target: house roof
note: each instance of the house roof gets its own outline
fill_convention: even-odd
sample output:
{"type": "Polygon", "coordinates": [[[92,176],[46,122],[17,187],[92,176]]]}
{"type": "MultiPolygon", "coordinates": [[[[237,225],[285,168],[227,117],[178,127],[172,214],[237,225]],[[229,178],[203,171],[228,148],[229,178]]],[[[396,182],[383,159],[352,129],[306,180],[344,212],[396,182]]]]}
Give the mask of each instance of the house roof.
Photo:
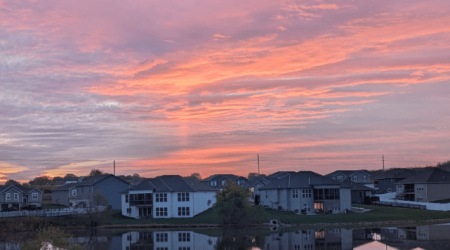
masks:
{"type": "Polygon", "coordinates": [[[335,171],[324,176],[329,177],[330,177],[334,176],[339,173],[342,173],[347,176],[350,176],[358,172],[362,172],[368,175],[370,175],[370,173],[368,171],[364,170],[339,170],[335,171]]]}
{"type": "Polygon", "coordinates": [[[42,191],[36,188],[31,188],[25,187],[21,185],[0,185],[0,192],[2,192],[8,190],[10,188],[15,188],[20,191],[24,193],[28,193],[33,190],[38,190],[36,191],[42,192],[42,191]]]}
{"type": "Polygon", "coordinates": [[[152,190],[155,192],[184,192],[207,191],[217,191],[217,189],[204,184],[194,178],[184,178],[178,175],[165,175],[157,177],[154,178],[144,179],[141,183],[122,192],[123,193],[127,193],[134,190],[152,190]]]}
{"type": "Polygon", "coordinates": [[[78,183],[69,183],[67,184],[66,184],[52,190],[52,192],[55,191],[68,191],[73,188],[77,186],[78,183]]]}
{"type": "Polygon", "coordinates": [[[278,171],[268,176],[268,178],[282,178],[289,174],[294,174],[297,172],[293,171],[278,171]]]}
{"type": "Polygon", "coordinates": [[[422,183],[450,183],[450,172],[437,168],[427,168],[418,173],[398,182],[397,184],[403,184],[422,183]]]}
{"type": "Polygon", "coordinates": [[[389,169],[385,171],[381,170],[371,172],[371,179],[390,179],[394,178],[403,179],[411,176],[421,171],[417,169],[415,170],[403,168],[397,168],[393,169],[389,169]]]}
{"type": "Polygon", "coordinates": [[[216,174],[206,178],[203,180],[201,181],[219,181],[223,179],[229,179],[227,180],[237,181],[239,179],[243,179],[248,180],[245,177],[233,175],[234,174],[216,174]]]}
{"type": "Polygon", "coordinates": [[[103,175],[91,176],[82,178],[81,182],[77,183],[77,186],[89,186],[97,184],[106,179],[110,177],[113,177],[127,184],[129,184],[129,183],[111,174],[105,174],[107,175],[103,175]]]}
{"type": "Polygon", "coordinates": [[[261,183],[266,184],[270,183],[270,178],[266,177],[262,176],[264,177],[257,177],[246,183],[249,187],[253,187],[256,185],[254,184],[261,183]]]}
{"type": "Polygon", "coordinates": [[[345,184],[353,190],[370,191],[374,190],[375,189],[366,186],[360,183],[357,183],[349,181],[345,181],[344,184],[345,184]]]}
{"type": "Polygon", "coordinates": [[[341,183],[311,171],[302,171],[295,173],[295,172],[280,178],[274,178],[270,179],[271,183],[265,186],[260,188],[260,190],[273,189],[295,189],[312,188],[313,186],[326,185],[336,185],[341,186],[341,183]]]}

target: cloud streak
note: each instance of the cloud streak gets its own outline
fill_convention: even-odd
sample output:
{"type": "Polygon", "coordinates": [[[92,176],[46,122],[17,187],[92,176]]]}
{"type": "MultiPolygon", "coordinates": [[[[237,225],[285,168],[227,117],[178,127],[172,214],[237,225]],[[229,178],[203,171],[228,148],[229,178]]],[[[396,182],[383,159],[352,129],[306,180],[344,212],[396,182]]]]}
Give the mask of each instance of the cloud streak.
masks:
{"type": "Polygon", "coordinates": [[[59,175],[69,172],[84,174],[94,167],[109,170],[113,159],[120,163],[119,174],[134,172],[150,175],[199,172],[204,175],[220,172],[245,174],[255,170],[255,154],[260,153],[266,171],[313,169],[323,174],[337,168],[379,168],[379,155],[386,154],[388,167],[432,164],[448,160],[450,145],[442,139],[449,135],[449,117],[445,104],[448,98],[450,73],[450,19],[447,14],[450,7],[448,1],[355,2],[351,1],[231,1],[216,3],[193,1],[184,3],[167,1],[76,1],[0,1],[0,131],[0,181],[12,178],[25,181],[39,174],[59,175]]]}

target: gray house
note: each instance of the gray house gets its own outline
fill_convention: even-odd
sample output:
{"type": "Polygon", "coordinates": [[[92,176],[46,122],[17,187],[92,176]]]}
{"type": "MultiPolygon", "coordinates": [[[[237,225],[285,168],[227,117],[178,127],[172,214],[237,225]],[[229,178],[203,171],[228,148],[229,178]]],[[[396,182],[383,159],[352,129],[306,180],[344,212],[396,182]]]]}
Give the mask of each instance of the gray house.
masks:
{"type": "Polygon", "coordinates": [[[326,213],[340,213],[345,212],[351,209],[351,189],[339,182],[310,171],[301,171],[296,173],[290,173],[280,174],[277,178],[271,179],[271,183],[260,188],[261,201],[261,205],[274,209],[289,211],[305,214],[326,213]]]}
{"type": "Polygon", "coordinates": [[[374,192],[373,188],[368,187],[360,183],[351,182],[346,180],[345,184],[348,185],[351,189],[351,198],[352,204],[365,204],[365,202],[373,196],[374,192]]]}
{"type": "Polygon", "coordinates": [[[330,178],[341,182],[346,181],[350,181],[356,183],[370,183],[370,174],[368,171],[364,170],[338,170],[326,175],[325,176],[330,178]]]}
{"type": "Polygon", "coordinates": [[[10,185],[6,186],[0,186],[0,200],[1,210],[4,210],[12,208],[18,210],[23,207],[29,205],[34,205],[37,207],[41,207],[42,203],[42,196],[43,192],[36,188],[29,188],[19,185],[10,185]]]}
{"type": "Polygon", "coordinates": [[[79,181],[76,186],[76,196],[77,194],[76,205],[79,206],[89,206],[93,200],[95,194],[100,192],[104,195],[108,202],[112,210],[121,210],[121,197],[120,192],[124,191],[130,187],[129,183],[113,175],[109,174],[107,175],[103,175],[87,177],[81,177],[79,181]]]}
{"type": "Polygon", "coordinates": [[[437,201],[450,199],[450,172],[448,172],[438,168],[427,168],[422,171],[418,174],[411,176],[396,183],[397,198],[405,200],[423,202],[433,202],[437,201]]]}
{"type": "Polygon", "coordinates": [[[407,169],[397,168],[395,169],[391,169],[384,171],[373,171],[371,174],[374,184],[374,189],[376,194],[382,194],[392,192],[396,192],[396,184],[400,181],[412,176],[420,173],[424,169],[407,169]]]}
{"type": "Polygon", "coordinates": [[[201,182],[211,187],[218,188],[216,189],[221,189],[230,181],[237,183],[238,185],[242,185],[247,182],[247,178],[241,176],[237,176],[232,174],[216,174],[204,179],[201,182]]]}
{"type": "Polygon", "coordinates": [[[69,183],[62,186],[52,190],[52,203],[54,204],[58,204],[73,207],[71,206],[75,206],[77,198],[77,192],[76,185],[79,183],[69,183]]]}

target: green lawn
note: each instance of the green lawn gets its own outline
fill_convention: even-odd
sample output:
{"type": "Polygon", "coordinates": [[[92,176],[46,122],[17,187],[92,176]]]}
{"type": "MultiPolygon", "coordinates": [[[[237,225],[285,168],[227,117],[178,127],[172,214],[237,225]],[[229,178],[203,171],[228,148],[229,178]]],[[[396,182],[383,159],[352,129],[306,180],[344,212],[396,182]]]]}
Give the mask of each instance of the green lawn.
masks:
{"type": "Polygon", "coordinates": [[[216,208],[212,208],[194,217],[190,218],[184,218],[162,219],[135,219],[126,217],[121,215],[121,211],[111,211],[111,218],[109,224],[116,225],[121,225],[144,224],[169,224],[173,225],[184,224],[217,224],[215,225],[222,224],[221,216],[220,218],[216,208]]]}
{"type": "Polygon", "coordinates": [[[42,209],[52,209],[67,208],[67,206],[63,205],[56,204],[46,203],[42,203],[42,209]]]}
{"type": "MultiPolygon", "coordinates": [[[[283,223],[295,225],[317,224],[326,223],[353,223],[368,222],[391,221],[412,221],[418,223],[433,219],[450,219],[450,212],[431,211],[412,209],[391,207],[375,206],[357,205],[365,208],[372,209],[372,211],[360,214],[356,213],[331,215],[297,215],[290,212],[282,212],[269,209],[265,209],[264,219],[277,219],[283,223]]],[[[222,221],[215,207],[202,213],[192,218],[180,219],[132,219],[122,216],[119,211],[115,211],[111,212],[110,224],[114,225],[161,224],[169,224],[173,225],[186,224],[212,224],[221,225],[222,221]]]]}
{"type": "Polygon", "coordinates": [[[266,212],[269,218],[278,219],[283,223],[299,225],[306,224],[333,223],[356,223],[365,222],[394,221],[413,221],[417,223],[433,219],[450,219],[450,212],[431,211],[414,209],[379,206],[358,205],[358,207],[362,207],[368,209],[372,209],[372,211],[361,213],[340,214],[332,215],[311,215],[307,216],[303,215],[302,216],[293,214],[288,212],[281,212],[267,209],[266,212]]]}

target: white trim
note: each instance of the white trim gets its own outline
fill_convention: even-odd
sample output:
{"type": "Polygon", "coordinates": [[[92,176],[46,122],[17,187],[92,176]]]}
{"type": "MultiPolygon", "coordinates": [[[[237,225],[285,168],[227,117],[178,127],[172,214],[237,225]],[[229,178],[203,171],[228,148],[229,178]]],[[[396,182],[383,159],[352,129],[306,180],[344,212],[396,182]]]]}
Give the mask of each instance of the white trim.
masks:
{"type": "Polygon", "coordinates": [[[32,193],[32,199],[34,200],[38,200],[38,193],[32,193]],[[36,194],[36,198],[35,196],[36,194]]]}
{"type": "Polygon", "coordinates": [[[6,193],[5,196],[5,200],[11,200],[10,193],[6,193]]]}

